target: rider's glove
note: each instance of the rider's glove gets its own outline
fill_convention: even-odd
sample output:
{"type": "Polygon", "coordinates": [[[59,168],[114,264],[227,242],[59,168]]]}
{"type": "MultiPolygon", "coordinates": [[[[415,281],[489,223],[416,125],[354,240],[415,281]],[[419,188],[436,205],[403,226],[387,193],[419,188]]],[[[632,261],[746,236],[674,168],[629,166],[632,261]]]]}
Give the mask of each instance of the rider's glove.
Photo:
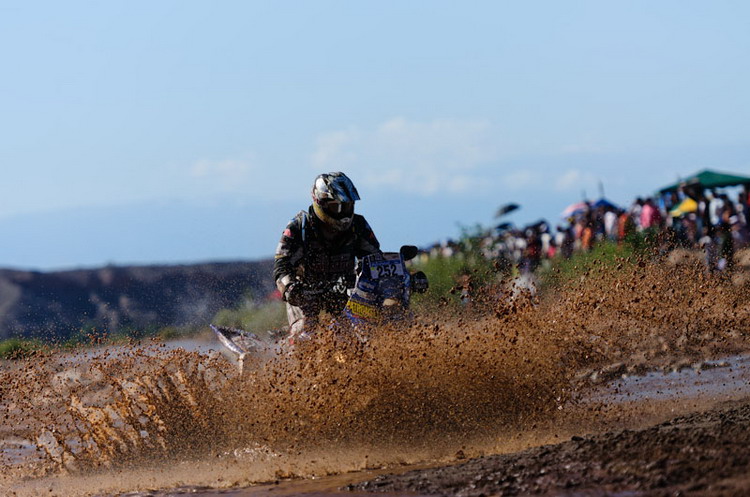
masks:
{"type": "Polygon", "coordinates": [[[284,300],[288,303],[293,306],[299,307],[304,301],[304,290],[303,286],[301,282],[297,281],[292,283],[288,285],[284,293],[284,300]]]}

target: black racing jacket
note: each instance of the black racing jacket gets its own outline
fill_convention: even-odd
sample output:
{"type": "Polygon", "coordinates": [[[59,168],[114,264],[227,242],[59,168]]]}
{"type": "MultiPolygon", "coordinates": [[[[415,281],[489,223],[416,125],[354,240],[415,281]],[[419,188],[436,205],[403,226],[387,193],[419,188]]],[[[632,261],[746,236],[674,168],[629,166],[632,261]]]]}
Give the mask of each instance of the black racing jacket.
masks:
{"type": "Polygon", "coordinates": [[[307,284],[316,285],[336,284],[343,277],[348,289],[354,286],[356,259],[379,252],[380,245],[374,233],[363,216],[354,214],[351,226],[346,231],[339,233],[333,241],[325,239],[321,230],[320,222],[314,214],[311,206],[307,211],[300,211],[286,226],[276,250],[273,275],[277,285],[282,294],[290,283],[298,279],[307,284]]]}

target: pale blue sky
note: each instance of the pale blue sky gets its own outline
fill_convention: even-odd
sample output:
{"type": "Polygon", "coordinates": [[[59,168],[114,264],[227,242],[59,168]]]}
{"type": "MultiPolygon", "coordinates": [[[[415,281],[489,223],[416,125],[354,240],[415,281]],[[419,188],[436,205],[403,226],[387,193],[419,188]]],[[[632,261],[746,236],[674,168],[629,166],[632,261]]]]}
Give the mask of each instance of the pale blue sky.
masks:
{"type": "Polygon", "coordinates": [[[621,204],[705,167],[750,175],[750,3],[742,1],[539,1],[535,2],[347,1],[182,1],[0,1],[0,266],[44,269],[135,263],[182,263],[213,260],[254,259],[271,256],[286,221],[309,204],[309,189],[316,173],[343,169],[355,182],[363,199],[358,205],[388,250],[405,243],[423,245],[459,234],[459,225],[491,224],[495,207],[512,200],[523,207],[509,219],[519,225],[544,217],[556,223],[559,211],[582,196],[597,197],[600,180],[608,198],[621,204]]]}

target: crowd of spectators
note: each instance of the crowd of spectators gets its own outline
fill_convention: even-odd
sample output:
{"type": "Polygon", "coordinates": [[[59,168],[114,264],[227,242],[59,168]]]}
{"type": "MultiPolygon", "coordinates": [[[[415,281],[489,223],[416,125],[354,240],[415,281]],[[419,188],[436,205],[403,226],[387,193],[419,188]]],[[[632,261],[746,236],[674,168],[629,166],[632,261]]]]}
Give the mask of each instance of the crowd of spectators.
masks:
{"type": "Polygon", "coordinates": [[[520,228],[507,223],[464,237],[459,241],[448,241],[428,248],[428,256],[478,255],[507,268],[517,268],[521,275],[532,273],[547,260],[557,257],[570,258],[576,251],[591,251],[596,245],[606,241],[619,244],[634,243],[646,245],[662,255],[678,247],[703,251],[707,272],[732,271],[735,251],[750,244],[750,189],[747,185],[726,189],[706,189],[699,185],[683,185],[678,189],[663,194],[635,199],[628,207],[620,207],[602,198],[596,202],[582,202],[571,206],[563,221],[554,227],[545,220],[520,228]]]}

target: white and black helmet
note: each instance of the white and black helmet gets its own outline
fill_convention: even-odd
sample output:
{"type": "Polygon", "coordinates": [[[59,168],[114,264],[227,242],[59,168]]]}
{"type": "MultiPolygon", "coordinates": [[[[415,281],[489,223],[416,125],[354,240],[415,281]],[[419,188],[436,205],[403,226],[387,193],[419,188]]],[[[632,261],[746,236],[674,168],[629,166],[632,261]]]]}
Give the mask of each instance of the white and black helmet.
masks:
{"type": "Polygon", "coordinates": [[[344,231],[350,227],[353,219],[354,211],[354,202],[360,199],[356,188],[348,177],[341,171],[317,175],[312,190],[313,209],[316,217],[328,226],[337,231],[344,231]]]}

